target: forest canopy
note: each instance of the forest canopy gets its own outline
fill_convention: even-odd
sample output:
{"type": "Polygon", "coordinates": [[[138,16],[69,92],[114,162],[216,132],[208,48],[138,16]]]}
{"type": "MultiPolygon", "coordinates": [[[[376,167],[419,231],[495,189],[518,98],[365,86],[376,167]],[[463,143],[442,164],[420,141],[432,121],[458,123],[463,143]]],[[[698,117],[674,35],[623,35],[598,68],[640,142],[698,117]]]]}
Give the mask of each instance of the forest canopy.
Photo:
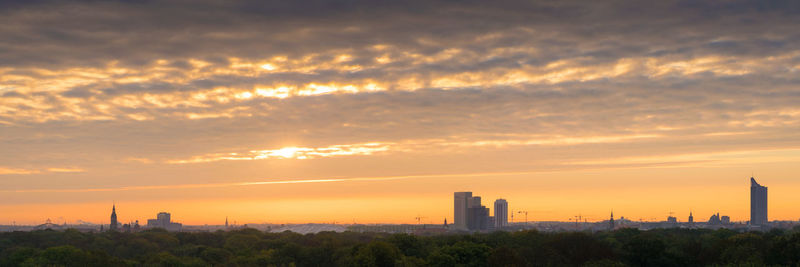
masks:
{"type": "Polygon", "coordinates": [[[95,233],[83,233],[75,230],[55,231],[50,230],[0,233],[0,266],[445,266],[697,266],[720,265],[781,265],[796,266],[800,261],[800,227],[792,230],[774,230],[767,232],[738,232],[729,230],[663,229],[644,231],[625,229],[609,232],[572,232],[546,233],[535,231],[503,232],[425,236],[398,234],[346,232],[342,233],[326,232],[303,235],[291,232],[269,233],[254,229],[208,232],[168,232],[161,229],[155,229],[134,233],[109,232],[95,233]]]}

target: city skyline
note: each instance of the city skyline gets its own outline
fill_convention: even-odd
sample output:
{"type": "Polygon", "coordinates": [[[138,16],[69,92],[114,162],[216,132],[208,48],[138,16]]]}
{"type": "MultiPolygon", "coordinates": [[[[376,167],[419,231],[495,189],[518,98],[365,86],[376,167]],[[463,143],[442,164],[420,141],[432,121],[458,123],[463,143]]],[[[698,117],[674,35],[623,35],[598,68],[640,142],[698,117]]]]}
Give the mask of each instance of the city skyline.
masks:
{"type": "Polygon", "coordinates": [[[115,206],[119,222],[144,221],[161,211],[171,211],[174,220],[188,225],[221,224],[226,215],[240,222],[310,223],[417,223],[422,216],[431,223],[453,222],[453,192],[475,192],[483,197],[483,206],[492,210],[494,199],[506,199],[516,222],[525,210],[532,221],[564,221],[578,215],[596,221],[608,219],[610,214],[651,221],[691,212],[701,222],[718,213],[738,222],[752,218],[746,173],[770,188],[768,220],[799,220],[800,186],[800,59],[800,5],[790,1],[633,1],[540,1],[506,0],[489,2],[413,1],[192,1],[156,0],[150,1],[0,1],[0,221],[2,225],[68,221],[109,222],[109,204],[115,206]]]}
{"type": "MultiPolygon", "coordinates": [[[[506,199],[499,198],[494,201],[492,210],[482,204],[482,198],[469,192],[453,192],[454,207],[452,211],[453,216],[450,222],[454,230],[470,231],[487,230],[501,230],[509,225],[509,217],[512,223],[520,223],[514,221],[514,210],[509,211],[509,204],[506,199]]],[[[757,183],[754,177],[750,177],[751,188],[750,193],[750,220],[746,221],[738,220],[731,220],[730,216],[720,214],[720,212],[712,213],[709,223],[743,223],[747,225],[764,227],[768,225],[770,221],[767,215],[768,210],[766,188],[757,183]]],[[[158,213],[157,219],[148,219],[146,226],[163,228],[173,231],[180,231],[182,224],[171,221],[171,214],[163,211],[158,213]]],[[[116,211],[116,203],[113,202],[108,230],[119,231],[123,224],[118,222],[116,211]]],[[[683,222],[694,223],[692,210],[690,210],[686,221],[682,221],[680,218],[673,216],[674,212],[670,212],[665,221],[669,223],[683,222]]],[[[524,216],[524,222],[537,222],[537,220],[529,220],[527,210],[517,210],[520,216],[524,216]]],[[[665,222],[657,218],[646,219],[639,218],[639,221],[650,222],[665,222]]],[[[615,228],[613,210],[609,221],[611,230],[615,228]]],[[[589,217],[578,214],[575,218],[579,218],[583,221],[589,222],[589,217]]],[[[131,219],[127,227],[131,227],[135,220],[137,228],[139,219],[131,219]]],[[[422,223],[422,219],[428,219],[428,217],[418,217],[414,217],[418,224],[422,223]]],[[[228,216],[225,217],[224,226],[229,227],[228,216]]],[[[566,222],[562,220],[538,220],[538,222],[556,221],[566,222]]],[[[605,220],[592,218],[591,222],[601,222],[605,220]]],[[[424,224],[437,224],[427,220],[424,224]]],[[[373,224],[388,223],[386,222],[373,222],[373,224]]],[[[447,225],[447,217],[444,217],[445,225],[447,225]]],[[[79,218],[78,222],[87,223],[79,218]]],[[[794,221],[792,220],[775,220],[779,221],[794,221]]],[[[625,219],[623,214],[619,219],[625,219]]],[[[352,224],[356,224],[355,217],[352,224]]],[[[628,220],[635,219],[629,216],[628,220]]],[[[315,223],[313,222],[299,222],[302,223],[315,223]]],[[[344,221],[340,224],[349,224],[344,221]]],[[[206,223],[203,225],[216,225],[206,223]]],[[[47,223],[51,222],[49,217],[47,223]]],[[[568,221],[574,219],[569,217],[568,221]]],[[[103,225],[102,222],[96,225],[103,225]]]]}

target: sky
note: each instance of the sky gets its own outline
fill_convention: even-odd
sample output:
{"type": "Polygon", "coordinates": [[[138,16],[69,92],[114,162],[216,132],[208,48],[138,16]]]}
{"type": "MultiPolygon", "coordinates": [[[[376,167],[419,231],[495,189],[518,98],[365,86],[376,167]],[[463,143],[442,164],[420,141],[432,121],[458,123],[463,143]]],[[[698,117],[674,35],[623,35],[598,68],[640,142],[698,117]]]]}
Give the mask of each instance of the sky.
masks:
{"type": "Polygon", "coordinates": [[[505,198],[513,212],[528,211],[528,221],[565,221],[579,214],[591,221],[606,220],[610,212],[635,220],[664,220],[671,214],[686,222],[690,210],[698,221],[718,212],[736,221],[749,220],[749,176],[769,188],[769,220],[800,220],[800,178],[800,4],[796,1],[713,0],[709,1],[359,1],[193,1],[36,1],[0,1],[0,224],[36,224],[51,221],[108,223],[111,207],[115,203],[120,222],[144,221],[162,211],[171,212],[173,220],[187,224],[223,224],[226,217],[239,223],[416,223],[417,216],[427,223],[453,222],[453,191],[473,191],[489,207],[496,198],[505,198]]]}

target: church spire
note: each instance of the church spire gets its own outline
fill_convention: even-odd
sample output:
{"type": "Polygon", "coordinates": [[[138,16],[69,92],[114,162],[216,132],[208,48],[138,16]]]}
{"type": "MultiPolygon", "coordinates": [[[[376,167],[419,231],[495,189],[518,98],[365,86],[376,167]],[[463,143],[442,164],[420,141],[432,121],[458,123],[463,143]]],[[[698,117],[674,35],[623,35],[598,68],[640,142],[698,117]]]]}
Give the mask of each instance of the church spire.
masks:
{"type": "Polygon", "coordinates": [[[110,218],[110,223],[109,230],[112,231],[116,231],[118,222],[117,221],[117,216],[115,210],[115,204],[116,203],[112,204],[112,212],[110,218]]]}
{"type": "Polygon", "coordinates": [[[611,212],[609,223],[610,230],[614,230],[615,226],[615,223],[613,213],[613,209],[611,212]]]}

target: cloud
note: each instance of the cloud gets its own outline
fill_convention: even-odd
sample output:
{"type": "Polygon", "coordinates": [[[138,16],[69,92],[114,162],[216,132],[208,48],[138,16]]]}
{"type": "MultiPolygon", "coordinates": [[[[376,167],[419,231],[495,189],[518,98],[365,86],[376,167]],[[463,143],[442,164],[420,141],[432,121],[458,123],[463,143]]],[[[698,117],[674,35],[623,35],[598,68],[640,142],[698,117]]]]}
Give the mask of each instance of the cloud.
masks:
{"type": "Polygon", "coordinates": [[[380,143],[364,143],[366,144],[343,145],[335,145],[327,147],[318,148],[296,147],[284,147],[279,149],[265,150],[253,150],[243,153],[220,153],[197,156],[187,160],[173,160],[166,162],[173,164],[194,163],[211,162],[223,160],[251,160],[274,159],[307,159],[342,156],[367,155],[387,151],[392,144],[380,143]]]}
{"type": "Polygon", "coordinates": [[[172,164],[201,163],[220,161],[260,160],[275,159],[295,159],[299,160],[345,156],[364,156],[376,154],[401,153],[405,152],[416,153],[437,153],[431,150],[433,147],[437,152],[445,151],[455,152],[459,148],[489,147],[500,148],[508,146],[563,145],[598,144],[614,143],[640,139],[645,139],[662,137],[658,135],[628,135],[624,136],[599,136],[565,137],[530,139],[523,136],[512,136],[512,138],[489,140],[474,140],[473,138],[453,137],[446,139],[420,140],[413,140],[400,143],[384,142],[376,142],[357,144],[335,145],[315,148],[303,147],[285,147],[277,149],[259,150],[252,150],[244,152],[214,153],[191,157],[190,159],[176,160],[170,160],[165,163],[172,164]]]}
{"type": "Polygon", "coordinates": [[[0,175],[28,175],[32,174],[55,173],[68,173],[85,172],[85,170],[80,168],[70,167],[64,168],[66,167],[56,167],[46,168],[42,170],[32,169],[11,168],[5,167],[0,167],[0,175]]]}
{"type": "Polygon", "coordinates": [[[271,179],[259,181],[207,184],[180,184],[166,185],[144,186],[132,186],[120,187],[98,188],[60,189],[33,189],[11,190],[0,190],[0,192],[15,193],[74,193],[103,192],[153,190],[176,189],[209,188],[268,185],[289,184],[322,183],[345,182],[375,182],[397,180],[428,178],[465,177],[476,177],[492,175],[495,176],[504,176],[525,174],[529,173],[511,172],[504,172],[502,173],[471,173],[449,174],[423,175],[390,176],[370,177],[329,178],[315,179],[299,179],[289,180],[271,179]]]}
{"type": "Polygon", "coordinates": [[[0,175],[18,175],[23,174],[21,175],[30,174],[35,174],[40,172],[33,170],[24,169],[14,168],[0,167],[0,175]]]}
{"type": "MultiPolygon", "coordinates": [[[[363,160],[382,159],[410,162],[427,152],[443,162],[476,159],[520,169],[552,159],[535,158],[545,153],[555,160],[597,161],[608,154],[624,158],[640,158],[655,150],[670,154],[718,152],[728,149],[766,149],[799,147],[800,104],[800,38],[795,29],[800,21],[797,3],[779,1],[641,2],[633,1],[559,1],[431,2],[364,1],[328,2],[192,1],[39,2],[3,5],[0,41],[0,133],[0,160],[9,167],[0,172],[53,174],[56,166],[80,166],[93,172],[76,173],[87,180],[114,184],[135,176],[161,177],[181,168],[206,166],[227,166],[264,158],[259,164],[287,159],[363,160]],[[96,171],[116,178],[110,180],[93,176],[96,171]],[[485,159],[486,155],[513,160],[485,159]]],[[[311,170],[323,160],[302,160],[311,170]]]]}
{"type": "Polygon", "coordinates": [[[85,170],[80,168],[70,167],[66,168],[62,167],[60,168],[47,168],[48,173],[49,172],[60,173],[68,173],[85,172],[85,170]]]}

